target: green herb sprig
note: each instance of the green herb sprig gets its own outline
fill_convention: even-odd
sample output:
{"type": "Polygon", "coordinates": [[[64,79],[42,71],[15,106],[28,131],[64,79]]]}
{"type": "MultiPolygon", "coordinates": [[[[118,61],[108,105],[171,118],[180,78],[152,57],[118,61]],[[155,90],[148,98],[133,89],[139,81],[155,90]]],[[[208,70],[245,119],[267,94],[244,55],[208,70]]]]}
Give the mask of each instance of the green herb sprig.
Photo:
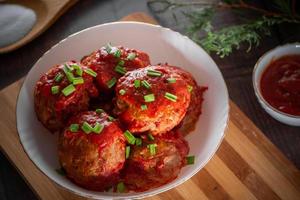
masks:
{"type": "Polygon", "coordinates": [[[300,24],[300,16],[296,11],[296,0],[270,0],[274,9],[270,10],[258,7],[244,0],[231,0],[209,1],[200,1],[190,2],[175,0],[148,0],[148,6],[156,13],[162,13],[170,10],[174,17],[175,13],[173,12],[176,8],[185,7],[197,7],[196,10],[189,12],[183,12],[183,15],[190,21],[190,25],[186,27],[186,32],[189,37],[205,49],[209,53],[215,53],[222,58],[231,54],[234,49],[239,49],[242,43],[248,45],[247,52],[249,52],[253,47],[257,47],[262,41],[263,36],[267,36],[271,34],[271,27],[283,23],[289,23],[300,24]],[[216,12],[218,12],[229,9],[237,11],[250,11],[255,13],[258,17],[253,20],[249,19],[241,24],[228,26],[216,30],[213,26],[213,22],[216,12]]]}

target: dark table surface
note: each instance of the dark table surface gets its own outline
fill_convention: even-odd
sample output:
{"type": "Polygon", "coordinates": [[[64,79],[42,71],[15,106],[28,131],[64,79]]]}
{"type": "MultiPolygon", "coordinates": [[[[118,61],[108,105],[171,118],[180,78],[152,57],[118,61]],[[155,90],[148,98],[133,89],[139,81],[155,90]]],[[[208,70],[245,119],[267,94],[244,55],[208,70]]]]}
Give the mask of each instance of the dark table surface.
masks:
{"type": "MultiPolygon", "coordinates": [[[[30,69],[40,56],[52,46],[69,35],[88,27],[107,22],[119,20],[120,18],[133,12],[141,11],[149,14],[156,18],[161,25],[169,27],[177,31],[184,33],[184,29],[182,23],[175,23],[170,14],[161,15],[157,15],[151,12],[146,4],[146,0],[86,0],[79,2],[68,11],[53,25],[44,33],[29,44],[11,53],[0,55],[0,88],[2,89],[24,76],[30,69]]],[[[230,97],[281,151],[288,158],[300,169],[300,128],[284,125],[270,117],[260,106],[257,101],[253,90],[251,77],[254,64],[263,53],[281,44],[300,41],[300,29],[299,24],[297,27],[289,25],[275,26],[271,36],[264,38],[262,44],[248,53],[244,51],[235,51],[231,56],[221,59],[214,55],[212,56],[222,72],[228,87],[230,97]]],[[[0,155],[0,200],[38,199],[2,152],[0,155]]],[[[235,18],[233,14],[229,12],[218,14],[216,24],[221,25],[235,22],[235,18]]],[[[261,6],[267,7],[269,5],[260,0],[261,6]]]]}

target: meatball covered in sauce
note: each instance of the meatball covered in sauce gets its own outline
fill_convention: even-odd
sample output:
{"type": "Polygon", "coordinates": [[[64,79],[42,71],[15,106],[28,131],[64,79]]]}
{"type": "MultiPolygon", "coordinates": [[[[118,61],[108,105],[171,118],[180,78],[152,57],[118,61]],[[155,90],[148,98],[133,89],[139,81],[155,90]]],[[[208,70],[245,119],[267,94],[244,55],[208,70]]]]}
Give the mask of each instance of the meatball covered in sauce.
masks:
{"type": "Polygon", "coordinates": [[[190,132],[194,130],[195,126],[196,123],[201,113],[202,108],[203,96],[204,92],[208,89],[204,86],[199,86],[191,74],[181,68],[174,66],[170,66],[166,64],[167,65],[163,65],[168,69],[174,71],[182,76],[186,81],[188,85],[188,89],[191,94],[191,98],[189,107],[185,116],[180,125],[177,127],[180,132],[184,135],[186,135],[190,132]]]}
{"type": "Polygon", "coordinates": [[[144,52],[138,50],[121,47],[113,47],[108,44],[107,46],[95,51],[89,55],[84,57],[81,61],[82,64],[88,66],[92,69],[98,73],[96,78],[99,88],[104,91],[113,91],[113,89],[117,80],[128,71],[148,66],[150,63],[149,56],[144,52]]]}
{"type": "Polygon", "coordinates": [[[34,93],[34,105],[38,120],[48,129],[51,131],[57,131],[61,129],[68,118],[72,115],[88,109],[90,97],[94,97],[98,95],[98,91],[93,83],[93,73],[86,73],[91,69],[74,62],[67,62],[53,67],[37,81],[34,93]]]}
{"type": "Polygon", "coordinates": [[[178,125],[185,115],[190,102],[190,93],[188,90],[188,84],[181,75],[164,66],[148,66],[148,67],[135,70],[127,73],[122,77],[119,80],[116,87],[116,107],[115,111],[118,116],[120,121],[125,125],[127,129],[133,133],[138,133],[147,131],[154,135],[162,134],[172,129],[177,125],[178,125]]]}
{"type": "Polygon", "coordinates": [[[98,113],[91,111],[80,113],[70,119],[67,126],[60,136],[58,149],[60,162],[63,168],[66,172],[68,178],[77,184],[83,187],[91,190],[102,191],[107,189],[117,183],[119,179],[119,172],[122,168],[125,161],[125,141],[122,130],[120,129],[115,121],[111,121],[108,115],[104,112],[98,113]]]}
{"type": "Polygon", "coordinates": [[[124,182],[126,186],[129,190],[140,192],[161,186],[175,179],[178,175],[182,167],[186,166],[186,157],[189,151],[189,148],[187,143],[180,134],[173,132],[169,132],[161,136],[157,137],[152,141],[143,141],[142,146],[132,146],[131,151],[129,158],[128,158],[123,171],[124,177],[124,182]]]}

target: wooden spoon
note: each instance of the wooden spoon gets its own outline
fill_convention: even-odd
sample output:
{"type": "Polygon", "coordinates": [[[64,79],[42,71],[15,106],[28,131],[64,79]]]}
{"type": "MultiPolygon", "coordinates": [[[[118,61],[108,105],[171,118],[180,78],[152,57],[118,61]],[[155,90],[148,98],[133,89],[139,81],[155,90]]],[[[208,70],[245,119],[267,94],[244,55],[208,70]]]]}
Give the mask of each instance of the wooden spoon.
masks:
{"type": "Polygon", "coordinates": [[[30,32],[21,39],[14,43],[7,46],[3,47],[0,48],[0,53],[4,53],[12,51],[26,44],[31,41],[42,33],[51,25],[67,10],[79,0],[8,0],[10,1],[5,1],[5,3],[9,3],[21,5],[27,7],[31,9],[36,13],[37,19],[37,20],[30,32]]]}

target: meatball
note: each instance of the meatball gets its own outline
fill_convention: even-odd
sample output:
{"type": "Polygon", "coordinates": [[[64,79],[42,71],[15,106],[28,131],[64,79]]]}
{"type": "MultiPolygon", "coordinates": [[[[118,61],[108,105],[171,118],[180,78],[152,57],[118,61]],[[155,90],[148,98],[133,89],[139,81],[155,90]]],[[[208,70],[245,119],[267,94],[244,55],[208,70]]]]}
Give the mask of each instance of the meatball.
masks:
{"type": "Polygon", "coordinates": [[[166,64],[164,66],[169,69],[181,75],[185,79],[188,84],[189,90],[191,93],[191,98],[189,107],[184,118],[178,127],[177,127],[180,132],[184,135],[186,135],[190,132],[194,130],[196,122],[201,114],[203,98],[204,93],[208,88],[204,86],[199,86],[191,74],[181,68],[174,66],[170,66],[166,64]]]}
{"type": "Polygon", "coordinates": [[[173,132],[169,132],[161,136],[155,137],[154,141],[143,141],[142,146],[132,146],[130,155],[126,163],[122,174],[124,174],[124,182],[127,188],[131,190],[139,192],[158,187],[167,183],[175,179],[178,175],[182,167],[186,166],[186,157],[189,151],[189,147],[187,143],[180,134],[173,132]],[[151,153],[149,149],[149,145],[155,145],[155,153],[151,153]]]}
{"type": "Polygon", "coordinates": [[[34,93],[34,102],[35,110],[38,120],[48,129],[53,132],[62,129],[63,125],[71,115],[75,114],[81,111],[87,110],[89,105],[88,105],[90,98],[98,95],[98,91],[93,83],[93,77],[85,72],[88,68],[72,61],[59,65],[53,67],[37,81],[34,93]]]}
{"type": "Polygon", "coordinates": [[[109,116],[103,112],[101,114],[91,111],[83,112],[76,115],[69,120],[68,125],[61,134],[60,136],[58,148],[59,160],[64,170],[66,171],[67,177],[75,183],[87,189],[99,191],[103,191],[116,184],[119,179],[119,172],[122,168],[125,161],[125,139],[121,130],[115,121],[110,120],[109,116]],[[92,128],[92,130],[89,134],[84,127],[87,122],[92,128]]]}
{"type": "Polygon", "coordinates": [[[84,57],[81,61],[82,64],[88,66],[92,69],[98,73],[96,80],[100,89],[107,92],[112,92],[117,79],[123,75],[128,71],[148,66],[150,63],[149,56],[144,52],[133,49],[126,48],[122,47],[112,47],[109,45],[107,46],[95,51],[89,55],[84,57]]]}
{"type": "Polygon", "coordinates": [[[119,80],[116,87],[116,105],[115,114],[118,115],[120,121],[125,125],[127,129],[133,133],[138,133],[147,131],[154,135],[162,134],[172,129],[177,125],[178,125],[185,115],[190,102],[190,93],[188,90],[188,84],[181,75],[164,66],[148,66],[148,67],[135,70],[127,73],[122,77],[119,80]]]}

